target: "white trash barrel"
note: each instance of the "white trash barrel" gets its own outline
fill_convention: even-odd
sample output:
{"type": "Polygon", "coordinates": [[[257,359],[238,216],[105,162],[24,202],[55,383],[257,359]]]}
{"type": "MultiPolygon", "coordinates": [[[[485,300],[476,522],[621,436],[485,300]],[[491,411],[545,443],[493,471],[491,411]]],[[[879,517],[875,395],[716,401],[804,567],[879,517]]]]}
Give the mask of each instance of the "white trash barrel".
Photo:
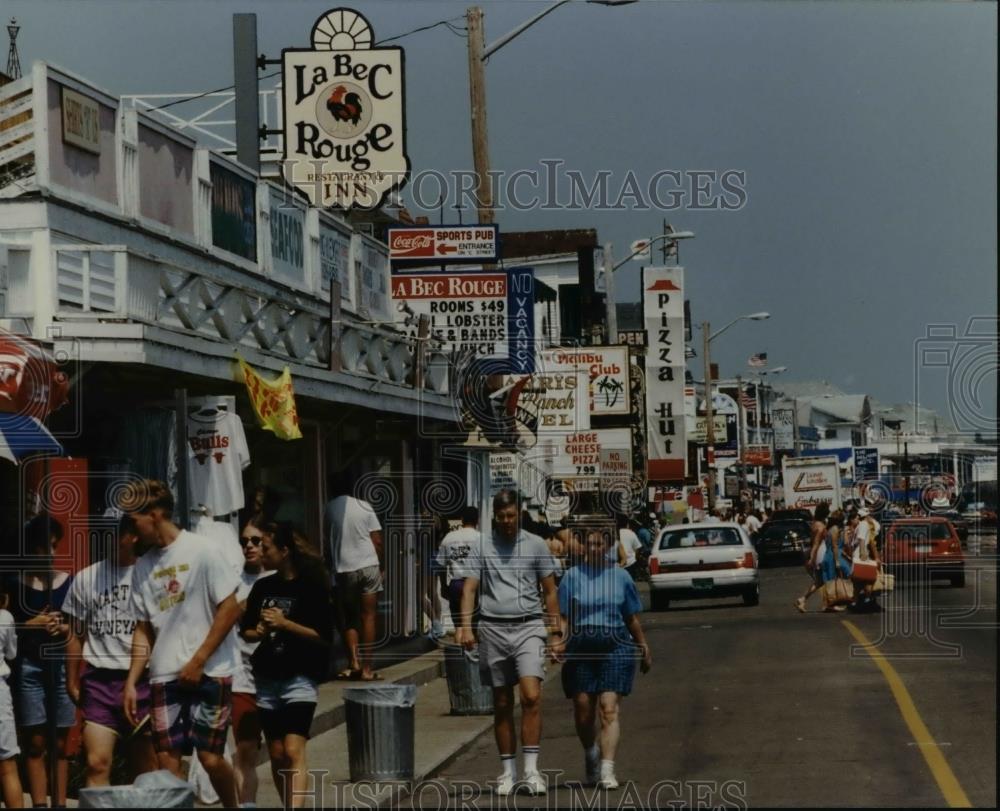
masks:
{"type": "Polygon", "coordinates": [[[132,785],[106,786],[79,789],[78,808],[195,808],[194,791],[189,783],[177,777],[167,770],[158,770],[139,775],[132,785]]]}

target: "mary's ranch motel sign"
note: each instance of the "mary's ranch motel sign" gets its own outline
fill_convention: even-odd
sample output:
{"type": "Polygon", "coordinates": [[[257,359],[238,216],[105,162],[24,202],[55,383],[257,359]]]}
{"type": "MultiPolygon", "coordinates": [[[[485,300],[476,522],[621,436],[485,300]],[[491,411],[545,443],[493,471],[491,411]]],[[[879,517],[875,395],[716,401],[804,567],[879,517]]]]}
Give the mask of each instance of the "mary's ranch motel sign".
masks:
{"type": "Polygon", "coordinates": [[[312,49],[286,49],[282,52],[283,88],[284,152],[281,171],[284,180],[306,195],[315,207],[376,208],[390,192],[404,184],[411,164],[405,150],[405,116],[403,83],[404,55],[400,47],[373,48],[374,36],[369,22],[355,11],[339,7],[320,16],[311,32],[312,49]]]}

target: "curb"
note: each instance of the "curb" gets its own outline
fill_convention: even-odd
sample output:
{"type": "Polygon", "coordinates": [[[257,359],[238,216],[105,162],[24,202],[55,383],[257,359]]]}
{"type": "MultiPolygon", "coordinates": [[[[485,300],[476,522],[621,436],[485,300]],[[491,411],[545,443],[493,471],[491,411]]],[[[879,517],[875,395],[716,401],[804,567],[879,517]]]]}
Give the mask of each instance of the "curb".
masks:
{"type": "MultiPolygon", "coordinates": [[[[443,655],[440,649],[435,649],[402,663],[385,668],[378,672],[384,677],[376,684],[412,684],[419,687],[444,676],[444,668],[443,655]]],[[[359,686],[363,682],[344,682],[330,681],[320,685],[321,696],[310,730],[310,737],[314,738],[347,722],[344,702],[340,692],[344,687],[359,686]],[[337,694],[325,700],[321,692],[337,689],[337,694]],[[336,685],[336,689],[329,686],[336,685]]],[[[266,746],[262,746],[259,751],[257,765],[269,764],[269,754],[266,746]]]]}
{"type": "MultiPolygon", "coordinates": [[[[377,808],[387,808],[391,802],[397,802],[402,799],[412,796],[414,788],[424,781],[433,778],[441,771],[446,768],[471,748],[478,739],[492,728],[493,722],[493,715],[481,715],[482,722],[460,738],[450,752],[422,773],[415,773],[414,778],[401,786],[401,791],[393,793],[377,802],[377,808]]],[[[561,665],[556,665],[551,667],[542,683],[543,687],[561,674],[561,665]]],[[[515,706],[519,705],[519,699],[515,690],[515,706]]],[[[476,716],[466,716],[471,718],[476,716]]]]}

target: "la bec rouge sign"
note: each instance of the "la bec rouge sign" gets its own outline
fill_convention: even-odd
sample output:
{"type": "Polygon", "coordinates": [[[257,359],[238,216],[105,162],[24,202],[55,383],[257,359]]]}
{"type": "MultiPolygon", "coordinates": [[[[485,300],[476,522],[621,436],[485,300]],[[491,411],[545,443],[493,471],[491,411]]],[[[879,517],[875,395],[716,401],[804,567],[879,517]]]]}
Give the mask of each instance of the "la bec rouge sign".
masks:
{"type": "Polygon", "coordinates": [[[324,13],[312,28],[312,49],[286,49],[282,51],[284,125],[282,175],[285,181],[307,196],[313,206],[346,209],[379,207],[391,191],[403,186],[411,165],[405,147],[404,56],[400,47],[373,48],[374,34],[366,18],[351,9],[340,8],[324,13]]]}

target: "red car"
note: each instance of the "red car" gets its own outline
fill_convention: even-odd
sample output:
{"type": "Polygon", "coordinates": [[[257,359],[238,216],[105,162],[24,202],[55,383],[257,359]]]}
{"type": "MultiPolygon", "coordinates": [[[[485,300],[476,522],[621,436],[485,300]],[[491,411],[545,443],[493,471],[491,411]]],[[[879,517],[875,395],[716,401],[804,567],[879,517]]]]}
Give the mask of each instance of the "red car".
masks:
{"type": "Polygon", "coordinates": [[[883,554],[884,561],[887,566],[901,572],[917,570],[935,577],[948,578],[953,587],[963,587],[965,583],[965,561],[961,543],[953,525],[946,518],[931,516],[919,518],[906,518],[893,521],[886,531],[883,554]]]}

